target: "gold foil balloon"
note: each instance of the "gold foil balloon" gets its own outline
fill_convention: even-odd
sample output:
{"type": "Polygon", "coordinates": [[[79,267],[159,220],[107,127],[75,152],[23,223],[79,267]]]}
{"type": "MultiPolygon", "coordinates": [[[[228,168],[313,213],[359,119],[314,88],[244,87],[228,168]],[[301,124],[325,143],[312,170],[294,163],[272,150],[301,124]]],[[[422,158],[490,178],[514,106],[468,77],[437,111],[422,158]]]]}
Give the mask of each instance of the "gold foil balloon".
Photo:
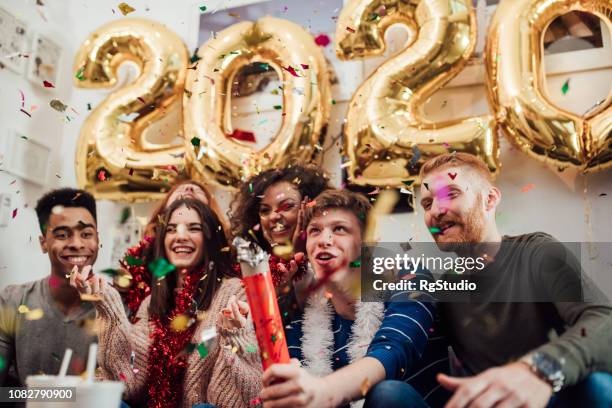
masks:
{"type": "Polygon", "coordinates": [[[421,164],[430,158],[449,151],[469,152],[481,157],[493,172],[497,171],[499,150],[492,116],[483,116],[433,123],[423,117],[422,110],[428,98],[456,75],[463,68],[475,46],[476,23],[470,0],[422,0],[418,1],[352,0],[344,7],[338,21],[336,33],[336,55],[345,60],[382,54],[385,49],[384,31],[393,23],[402,23],[409,29],[411,40],[406,48],[381,65],[357,90],[351,101],[344,130],[346,152],[349,158],[348,172],[351,182],[358,185],[388,186],[399,187],[416,180],[421,164]]]}
{"type": "Polygon", "coordinates": [[[188,73],[184,106],[187,162],[193,178],[201,178],[226,188],[233,188],[242,180],[265,169],[284,166],[293,161],[320,161],[317,145],[322,145],[328,122],[331,100],[329,76],[323,54],[310,35],[300,26],[287,20],[266,17],[254,22],[242,22],[226,28],[200,47],[197,55],[201,58],[188,73]],[[232,86],[242,68],[253,63],[261,64],[274,70],[283,83],[282,126],[269,145],[258,152],[246,143],[229,137],[233,132],[231,121],[232,107],[231,94],[232,86]],[[189,143],[195,137],[199,139],[199,146],[189,143]]]}
{"type": "Polygon", "coordinates": [[[79,186],[95,194],[97,198],[132,201],[146,201],[159,199],[177,178],[185,176],[182,139],[180,144],[154,143],[145,138],[145,129],[174,111],[177,137],[181,131],[180,114],[188,56],[186,48],[178,36],[159,23],[141,19],[123,19],[105,25],[93,32],[79,49],[74,61],[75,85],[85,88],[110,88],[117,84],[117,71],[122,62],[131,61],[139,66],[140,74],[134,82],[114,91],[92,112],[83,125],[77,146],[76,161],[77,182],[79,186]]]}
{"type": "MultiPolygon", "coordinates": [[[[543,58],[543,36],[548,25],[557,17],[574,10],[592,13],[599,17],[608,28],[608,32],[612,32],[612,2],[608,0],[502,0],[498,6],[489,28],[485,56],[487,74],[486,79],[490,103],[500,125],[507,137],[524,152],[535,158],[552,164],[561,169],[571,167],[586,171],[599,170],[610,166],[612,162],[612,94],[587,116],[579,116],[556,107],[547,96],[543,58]]],[[[608,88],[610,83],[600,84],[608,88]]]]}

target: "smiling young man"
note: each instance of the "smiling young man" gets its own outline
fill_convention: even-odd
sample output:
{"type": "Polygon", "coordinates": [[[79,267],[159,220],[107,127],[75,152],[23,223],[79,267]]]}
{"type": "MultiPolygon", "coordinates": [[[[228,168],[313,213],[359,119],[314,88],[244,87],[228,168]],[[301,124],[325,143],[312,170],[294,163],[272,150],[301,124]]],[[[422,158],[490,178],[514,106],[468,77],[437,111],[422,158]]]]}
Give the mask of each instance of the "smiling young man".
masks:
{"type": "Polygon", "coordinates": [[[440,384],[454,393],[447,407],[544,407],[550,402],[564,406],[581,403],[585,406],[608,406],[612,381],[609,373],[593,373],[612,370],[612,309],[607,300],[581,274],[580,265],[572,254],[550,235],[540,232],[511,237],[499,235],[494,213],[501,199],[501,192],[493,183],[486,165],[475,156],[463,152],[438,156],[425,163],[421,170],[421,200],[426,224],[441,250],[454,252],[461,256],[484,257],[487,264],[485,268],[472,274],[483,286],[470,303],[440,303],[439,307],[444,325],[460,362],[464,378],[439,375],[440,384]],[[581,302],[581,298],[590,299],[591,303],[581,302]]]}
{"type": "Polygon", "coordinates": [[[92,330],[96,312],[91,303],[81,301],[79,294],[69,283],[69,277],[74,268],[80,270],[87,265],[93,265],[97,257],[99,246],[96,215],[96,204],[93,196],[82,190],[64,188],[48,192],[37,203],[36,210],[41,231],[40,242],[42,251],[48,255],[51,269],[50,274],[42,279],[19,285],[10,285],[0,292],[0,383],[4,384],[8,375],[20,385],[25,385],[26,376],[40,373],[57,374],[66,347],[73,350],[72,363],[69,367],[68,374],[80,374],[84,371],[89,344],[97,340],[92,330]]]}
{"type": "Polygon", "coordinates": [[[424,299],[415,295],[396,302],[361,302],[358,286],[361,270],[359,261],[363,236],[370,205],[365,197],[347,190],[327,190],[316,197],[313,204],[306,210],[305,219],[307,237],[306,246],[309,259],[321,287],[320,291],[310,294],[301,320],[293,320],[285,332],[291,357],[301,360],[303,368],[296,364],[275,364],[263,373],[264,388],[261,395],[265,408],[292,407],[307,407],[318,408],[344,406],[350,402],[366,397],[365,406],[390,408],[408,406],[416,408],[427,406],[418,392],[402,380],[412,375],[425,347],[435,312],[435,306],[428,302],[431,298],[424,299]]]}

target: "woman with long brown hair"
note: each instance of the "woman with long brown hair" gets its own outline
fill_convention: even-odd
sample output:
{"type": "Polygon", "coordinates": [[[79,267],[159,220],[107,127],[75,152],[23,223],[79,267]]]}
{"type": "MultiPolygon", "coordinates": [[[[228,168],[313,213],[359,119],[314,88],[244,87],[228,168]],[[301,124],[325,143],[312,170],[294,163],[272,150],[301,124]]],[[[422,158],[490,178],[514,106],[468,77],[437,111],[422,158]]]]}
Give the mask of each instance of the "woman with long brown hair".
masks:
{"type": "Polygon", "coordinates": [[[152,407],[191,407],[195,403],[204,401],[219,407],[248,407],[251,399],[256,398],[261,387],[261,365],[258,354],[253,348],[256,343],[254,332],[241,282],[233,268],[227,241],[217,215],[200,201],[192,199],[177,199],[165,210],[158,227],[155,245],[155,261],[151,268],[154,280],[151,293],[141,304],[133,324],[128,321],[117,290],[104,284],[102,277],[90,275],[91,267],[71,276],[71,284],[84,294],[100,296],[95,303],[100,344],[99,363],[105,378],[124,381],[126,385],[125,399],[130,403],[152,407]],[[208,334],[212,328],[216,329],[217,340],[213,345],[203,342],[203,335],[208,334]]]}
{"type": "Polygon", "coordinates": [[[172,187],[154,210],[145,229],[143,238],[136,246],[129,248],[124,257],[120,262],[122,272],[119,276],[128,276],[129,285],[125,287],[116,286],[120,293],[128,309],[129,317],[133,318],[144,298],[151,293],[151,272],[147,266],[154,260],[155,239],[156,231],[160,224],[160,218],[167,207],[179,198],[189,198],[197,200],[208,206],[217,216],[221,223],[222,229],[227,234],[228,227],[223,214],[217,202],[204,184],[194,180],[183,180],[172,187]]]}

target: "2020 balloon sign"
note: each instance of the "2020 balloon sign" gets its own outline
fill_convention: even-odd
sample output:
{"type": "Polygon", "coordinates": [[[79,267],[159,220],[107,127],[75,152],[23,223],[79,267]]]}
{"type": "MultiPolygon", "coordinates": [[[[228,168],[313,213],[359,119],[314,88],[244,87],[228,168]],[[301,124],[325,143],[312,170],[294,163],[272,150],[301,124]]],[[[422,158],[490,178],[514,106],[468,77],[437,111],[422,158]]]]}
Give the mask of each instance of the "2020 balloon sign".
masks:
{"type": "MultiPolygon", "coordinates": [[[[231,189],[243,179],[267,168],[283,166],[293,160],[319,161],[316,144],[322,144],[328,123],[331,100],[329,77],[323,55],[307,32],[295,23],[267,16],[255,22],[232,24],[200,48],[198,62],[187,71],[187,51],[177,36],[158,23],[139,19],[122,20],[101,27],[81,46],[75,60],[76,86],[91,88],[112,86],[116,80],[116,70],[123,61],[132,60],[141,66],[141,74],[134,83],[112,93],[93,112],[82,127],[76,156],[78,184],[101,198],[132,201],[155,200],[178,178],[190,177],[231,189]],[[259,151],[231,137],[231,87],[241,69],[254,62],[268,65],[283,81],[282,126],[269,145],[259,151]],[[171,106],[182,105],[184,115],[183,132],[184,146],[150,144],[142,136],[144,129],[164,115],[171,106]],[[136,115],[132,122],[121,120],[122,115],[136,115]],[[189,142],[196,136],[198,147],[189,142]]],[[[419,167],[425,160],[448,151],[470,152],[482,158],[493,173],[499,171],[499,148],[496,133],[498,126],[516,146],[532,157],[565,167],[572,166],[588,172],[610,167],[612,160],[612,94],[587,116],[580,117],[555,107],[545,94],[542,37],[548,24],[555,18],[575,9],[597,15],[612,32],[612,3],[602,0],[501,0],[489,29],[485,51],[486,83],[492,114],[436,123],[427,120],[421,112],[427,99],[462,70],[474,49],[476,24],[470,0],[349,0],[339,16],[335,40],[337,55],[345,61],[380,54],[385,50],[384,31],[392,24],[401,23],[409,29],[411,40],[403,50],[381,65],[358,89],[351,100],[344,129],[345,150],[349,158],[348,173],[352,184],[397,187],[417,181],[419,167]]]]}

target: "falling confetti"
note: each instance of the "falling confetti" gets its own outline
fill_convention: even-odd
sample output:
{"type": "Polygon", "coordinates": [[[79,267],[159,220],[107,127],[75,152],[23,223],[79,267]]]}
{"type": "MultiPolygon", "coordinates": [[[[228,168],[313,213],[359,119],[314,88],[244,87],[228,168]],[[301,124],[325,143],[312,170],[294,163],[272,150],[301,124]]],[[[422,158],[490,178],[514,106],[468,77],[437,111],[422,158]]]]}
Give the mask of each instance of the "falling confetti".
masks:
{"type": "Polygon", "coordinates": [[[449,177],[453,180],[456,178],[457,174],[458,173],[449,173],[451,172],[447,173],[449,177]]]}
{"type": "Polygon", "coordinates": [[[524,193],[528,192],[534,188],[535,188],[535,184],[531,183],[521,188],[521,191],[524,193]]]}
{"type": "Polygon", "coordinates": [[[197,350],[201,358],[203,358],[207,356],[208,354],[208,350],[204,342],[197,345],[197,350]]]}
{"type": "Polygon", "coordinates": [[[31,310],[25,315],[25,319],[29,321],[39,320],[40,319],[44,316],[44,312],[40,307],[36,309],[31,310]]]}
{"type": "Polygon", "coordinates": [[[149,270],[152,271],[154,277],[160,279],[164,277],[168,274],[174,271],[176,267],[168,262],[165,258],[159,258],[149,264],[149,270]]]}
{"type": "Polygon", "coordinates": [[[286,67],[281,67],[290,73],[293,77],[299,77],[299,76],[295,69],[290,65],[286,67]]]}
{"type": "Polygon", "coordinates": [[[361,262],[360,260],[356,260],[354,261],[353,261],[349,263],[349,267],[354,268],[360,267],[361,266],[361,262]]]}
{"type": "Polygon", "coordinates": [[[433,227],[429,228],[429,230],[431,233],[440,233],[441,231],[441,229],[437,227],[433,227]]]}
{"type": "Polygon", "coordinates": [[[205,12],[207,9],[208,8],[204,5],[200,6],[199,8],[201,12],[205,12]]]}
{"type": "Polygon", "coordinates": [[[67,108],[68,106],[64,104],[59,100],[55,99],[54,99],[50,101],[50,106],[55,110],[60,112],[64,112],[67,108]]]}
{"type": "Polygon", "coordinates": [[[191,144],[195,147],[201,146],[200,145],[201,141],[200,138],[196,137],[193,137],[191,140],[191,144]]]}
{"type": "Polygon", "coordinates": [[[243,141],[255,143],[256,141],[254,133],[249,131],[245,131],[237,129],[235,129],[232,133],[227,135],[228,137],[243,141]]]}
{"type": "Polygon", "coordinates": [[[187,329],[189,325],[190,320],[188,316],[182,314],[177,316],[173,319],[172,320],[170,325],[172,330],[176,332],[181,332],[187,329]]]}
{"type": "Polygon", "coordinates": [[[320,34],[315,37],[315,43],[319,46],[325,47],[331,43],[330,37],[325,34],[320,34]]]}
{"type": "Polygon", "coordinates": [[[352,28],[347,26],[346,29],[348,31],[352,33],[355,33],[355,30],[352,28]]]}
{"type": "Polygon", "coordinates": [[[105,170],[104,169],[100,169],[97,174],[97,177],[99,181],[105,181],[109,178],[105,170]]]}
{"type": "Polygon", "coordinates": [[[82,67],[76,72],[75,77],[80,81],[84,81],[85,79],[83,74],[84,72],[85,67],[82,67]]]}
{"type": "Polygon", "coordinates": [[[0,371],[4,369],[6,366],[6,361],[4,357],[2,356],[0,356],[0,371]]]}
{"type": "Polygon", "coordinates": [[[124,16],[128,15],[130,13],[135,11],[135,8],[131,7],[131,6],[124,2],[123,2],[118,5],[118,7],[119,9],[124,16]]]}
{"type": "Polygon", "coordinates": [[[28,313],[30,310],[28,306],[23,304],[18,307],[18,313],[23,314],[28,313]]]}
{"type": "Polygon", "coordinates": [[[51,82],[44,80],[43,82],[43,86],[46,88],[55,88],[53,84],[51,82]]]}
{"type": "Polygon", "coordinates": [[[282,105],[274,105],[274,109],[277,110],[282,110],[282,105]]]}
{"type": "Polygon", "coordinates": [[[564,83],[561,89],[563,95],[566,95],[569,90],[569,79],[567,79],[564,83]]]}
{"type": "Polygon", "coordinates": [[[246,348],[246,352],[251,353],[255,353],[257,352],[257,348],[253,345],[248,345],[246,348]]]}
{"type": "Polygon", "coordinates": [[[13,219],[16,218],[18,210],[19,209],[15,208],[12,213],[12,217],[13,219]]]}

